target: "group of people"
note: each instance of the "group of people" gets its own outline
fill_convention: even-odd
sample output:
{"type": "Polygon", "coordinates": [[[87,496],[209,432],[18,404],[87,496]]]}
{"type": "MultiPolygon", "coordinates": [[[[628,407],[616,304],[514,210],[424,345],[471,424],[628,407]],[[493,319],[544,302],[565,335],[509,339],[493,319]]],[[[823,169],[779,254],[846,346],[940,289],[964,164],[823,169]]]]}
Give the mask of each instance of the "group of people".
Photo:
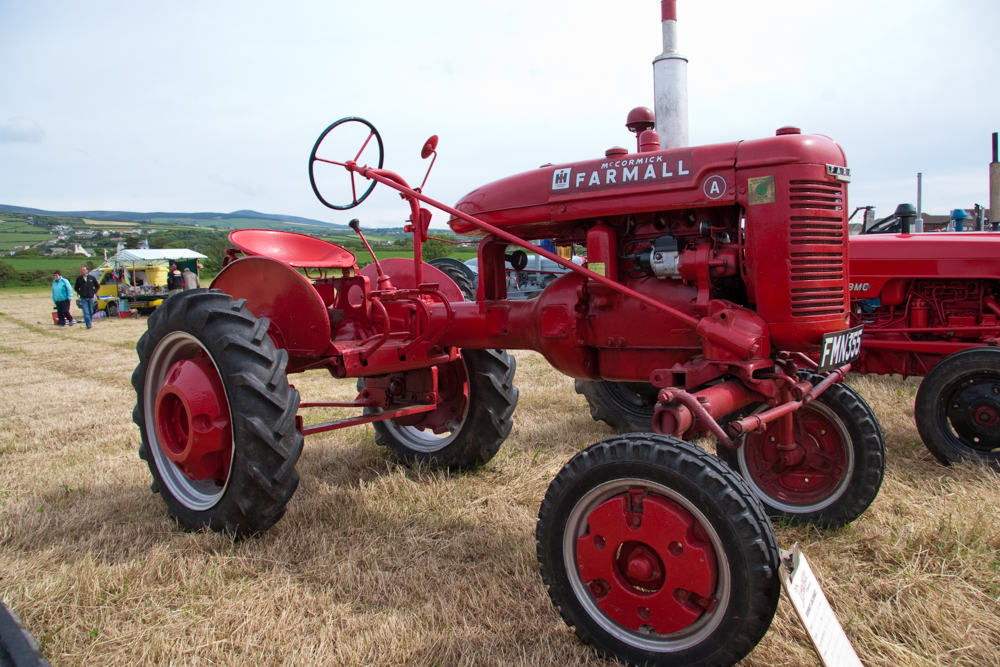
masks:
{"type": "MultiPolygon", "coordinates": [[[[91,330],[94,313],[96,309],[96,299],[99,288],[96,278],[91,274],[86,266],[82,266],[80,275],[72,286],[59,270],[54,270],[52,288],[52,299],[56,308],[58,327],[73,326],[76,322],[70,310],[70,306],[74,290],[78,296],[86,328],[91,330]]],[[[199,280],[197,274],[186,268],[181,272],[175,263],[171,262],[168,277],[168,298],[186,289],[195,289],[199,287],[199,280]]]]}
{"type": "Polygon", "coordinates": [[[56,306],[58,326],[73,326],[75,321],[70,311],[70,305],[74,290],[79,296],[85,324],[87,329],[91,328],[97,293],[99,288],[97,281],[89,272],[87,267],[83,265],[79,276],[72,287],[67,279],[61,275],[59,270],[54,271],[52,289],[52,299],[56,306]]]}
{"type": "Polygon", "coordinates": [[[176,263],[171,262],[167,285],[168,291],[168,297],[185,290],[195,289],[199,287],[199,280],[197,274],[193,272],[187,267],[184,268],[183,272],[179,271],[176,263]]]}

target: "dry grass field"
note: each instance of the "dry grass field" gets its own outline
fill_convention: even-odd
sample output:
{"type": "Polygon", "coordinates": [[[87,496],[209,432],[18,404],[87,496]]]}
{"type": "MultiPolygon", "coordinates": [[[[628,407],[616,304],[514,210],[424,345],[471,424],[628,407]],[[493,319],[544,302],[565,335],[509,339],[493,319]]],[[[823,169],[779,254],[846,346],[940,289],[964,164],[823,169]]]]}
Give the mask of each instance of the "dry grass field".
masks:
{"type": "MultiPolygon", "coordinates": [[[[594,423],[569,379],[551,370],[537,353],[517,353],[520,399],[511,436],[491,463],[472,475],[400,467],[375,445],[370,427],[310,436],[298,468],[302,481],[285,517],[266,535],[235,544],[220,534],[187,534],[167,518],[163,503],[149,491],[150,475],[136,453],[140,436],[130,417],[135,398],[129,381],[145,320],[97,320],[93,329],[53,327],[47,292],[0,291],[0,597],[23,619],[54,665],[608,665],[575,639],[549,601],[537,571],[533,536],[538,506],[551,478],[578,449],[610,435],[604,424],[594,423]]],[[[1000,665],[1000,476],[978,467],[941,468],[923,448],[911,419],[916,380],[853,377],[850,382],[867,398],[882,421],[888,444],[888,471],[880,496],[863,518],[837,533],[779,526],[779,544],[801,543],[859,654],[867,666],[1000,665]]],[[[820,665],[785,598],[771,629],[744,665],[820,665]]],[[[337,382],[318,372],[292,378],[305,399],[353,398],[353,381],[337,382]]]]}

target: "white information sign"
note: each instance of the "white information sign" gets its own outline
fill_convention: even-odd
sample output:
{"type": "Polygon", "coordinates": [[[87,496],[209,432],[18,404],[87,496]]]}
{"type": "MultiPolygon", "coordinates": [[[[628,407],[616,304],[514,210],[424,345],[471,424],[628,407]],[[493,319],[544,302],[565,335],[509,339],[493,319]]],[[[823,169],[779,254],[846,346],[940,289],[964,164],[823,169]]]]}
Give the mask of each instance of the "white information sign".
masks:
{"type": "Polygon", "coordinates": [[[825,667],[863,667],[826,598],[804,555],[799,551],[797,542],[790,553],[781,549],[781,560],[780,573],[783,588],[788,595],[799,618],[803,624],[813,645],[825,667]]]}

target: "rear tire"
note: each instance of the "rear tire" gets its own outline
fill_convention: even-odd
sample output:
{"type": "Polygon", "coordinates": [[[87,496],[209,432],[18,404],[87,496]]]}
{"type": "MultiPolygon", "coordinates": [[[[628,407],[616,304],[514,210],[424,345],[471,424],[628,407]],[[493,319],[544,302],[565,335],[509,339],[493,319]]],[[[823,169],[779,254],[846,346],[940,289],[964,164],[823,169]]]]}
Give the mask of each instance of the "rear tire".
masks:
{"type": "MultiPolygon", "coordinates": [[[[761,500],[772,518],[796,524],[813,524],[828,528],[836,528],[851,522],[863,514],[877,496],[884,475],[885,459],[884,439],[878,420],[864,399],[848,386],[840,383],[833,385],[811,403],[795,411],[796,436],[805,444],[806,456],[797,466],[781,467],[773,439],[774,427],[763,433],[747,433],[744,445],[735,451],[721,446],[717,447],[718,456],[740,474],[761,500]]],[[[816,384],[822,380],[822,375],[800,370],[799,378],[816,384]]]]}
{"type": "MultiPolygon", "coordinates": [[[[515,358],[502,350],[462,350],[462,359],[451,363],[460,365],[452,369],[459,377],[459,382],[467,385],[468,391],[461,415],[448,416],[448,430],[442,433],[435,433],[427,424],[441,422],[439,411],[449,409],[444,401],[438,409],[412,425],[403,425],[391,420],[373,422],[376,443],[389,448],[396,458],[407,463],[457,469],[473,469],[486,463],[492,459],[508,436],[513,426],[513,415],[518,399],[518,390],[513,383],[516,366],[515,358]]],[[[449,369],[443,368],[439,370],[439,378],[449,369]]],[[[359,389],[364,387],[363,377],[358,383],[359,389]]]]}
{"type": "Polygon", "coordinates": [[[618,434],[652,431],[652,419],[657,400],[658,390],[651,384],[602,381],[595,382],[577,379],[574,384],[576,393],[583,395],[588,401],[592,418],[596,421],[604,421],[618,434]]]}
{"type": "Polygon", "coordinates": [[[148,329],[136,345],[140,361],[131,378],[138,400],[132,416],[141,433],[140,457],[146,461],[153,476],[152,490],[161,494],[170,514],[189,530],[207,529],[243,536],[265,531],[282,517],[299,480],[294,467],[302,451],[303,437],[294,424],[299,404],[299,392],[289,387],[285,373],[288,354],[275,348],[268,334],[269,320],[255,317],[245,308],[245,299],[235,301],[223,292],[201,289],[181,293],[163,303],[148,319],[148,329]],[[157,401],[163,399],[180,363],[200,363],[213,387],[223,387],[213,397],[223,409],[209,421],[204,414],[189,414],[202,398],[192,392],[177,400],[172,419],[166,419],[157,401]],[[195,474],[172,457],[187,440],[212,431],[223,443],[217,475],[195,474]]]}
{"type": "Polygon", "coordinates": [[[118,305],[113,301],[111,301],[106,304],[105,310],[107,318],[112,318],[117,317],[118,313],[118,305]]]}
{"type": "Polygon", "coordinates": [[[448,276],[456,285],[462,293],[466,301],[476,301],[476,293],[473,282],[463,270],[449,262],[438,262],[431,260],[429,264],[440,270],[448,276]]]}
{"type": "Polygon", "coordinates": [[[604,656],[637,665],[732,665],[752,651],[770,626],[779,599],[778,550],[773,530],[761,506],[745,483],[717,458],[678,438],[652,434],[633,434],[597,442],[572,458],[552,481],[540,509],[536,535],[540,573],[554,605],[583,642],[594,645],[604,656]]]}
{"type": "Polygon", "coordinates": [[[980,462],[1000,471],[1000,348],[982,347],[964,350],[948,356],[932,369],[920,384],[915,400],[915,419],[918,431],[926,447],[943,464],[970,461],[980,462]]]}

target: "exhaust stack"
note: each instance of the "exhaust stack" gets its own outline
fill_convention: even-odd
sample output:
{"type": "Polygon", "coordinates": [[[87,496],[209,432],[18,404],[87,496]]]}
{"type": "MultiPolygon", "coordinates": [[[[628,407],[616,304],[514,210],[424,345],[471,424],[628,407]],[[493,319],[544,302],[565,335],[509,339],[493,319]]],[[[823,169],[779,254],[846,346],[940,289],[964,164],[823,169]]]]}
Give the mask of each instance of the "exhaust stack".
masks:
{"type": "Polygon", "coordinates": [[[992,162],[990,165],[990,200],[989,221],[992,227],[1000,222],[1000,161],[998,161],[998,133],[993,133],[992,138],[992,162]]]}
{"type": "Polygon", "coordinates": [[[657,131],[660,137],[660,145],[662,149],[686,147],[688,143],[687,58],[677,51],[677,31],[676,0],[661,0],[661,22],[663,41],[663,52],[653,60],[654,78],[654,106],[657,131]]]}

